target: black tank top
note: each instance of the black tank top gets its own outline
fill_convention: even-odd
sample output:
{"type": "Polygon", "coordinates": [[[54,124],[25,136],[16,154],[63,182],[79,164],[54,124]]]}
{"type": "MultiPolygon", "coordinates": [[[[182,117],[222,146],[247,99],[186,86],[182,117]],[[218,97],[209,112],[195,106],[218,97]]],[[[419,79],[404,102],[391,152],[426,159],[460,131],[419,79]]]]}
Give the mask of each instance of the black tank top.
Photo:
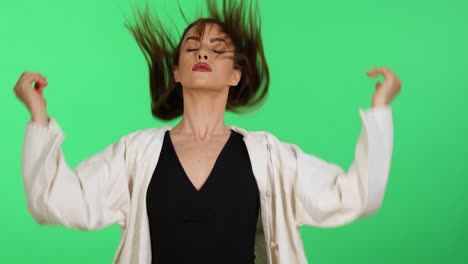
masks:
{"type": "Polygon", "coordinates": [[[156,264],[201,263],[205,264],[216,263],[232,264],[254,263],[254,250],[256,226],[258,216],[259,204],[258,186],[254,177],[248,153],[242,135],[232,130],[231,135],[220,153],[208,178],[200,190],[196,189],[187,176],[176,154],[168,131],[166,131],[160,156],[147,190],[147,209],[151,239],[152,263],[156,264]]]}

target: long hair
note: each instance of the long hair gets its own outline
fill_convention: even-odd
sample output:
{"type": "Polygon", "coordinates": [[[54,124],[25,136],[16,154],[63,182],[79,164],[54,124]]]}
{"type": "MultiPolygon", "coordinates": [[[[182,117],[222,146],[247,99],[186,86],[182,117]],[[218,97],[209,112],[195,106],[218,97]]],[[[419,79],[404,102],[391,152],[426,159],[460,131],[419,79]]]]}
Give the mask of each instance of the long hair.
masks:
{"type": "Polygon", "coordinates": [[[188,30],[195,26],[200,38],[206,24],[217,24],[231,39],[236,48],[234,52],[234,67],[241,70],[241,78],[237,86],[230,87],[226,106],[227,110],[237,113],[247,112],[253,108],[261,105],[266,97],[270,80],[269,71],[263,48],[260,20],[257,4],[252,0],[222,0],[222,8],[219,8],[216,0],[206,0],[208,17],[200,18],[189,24],[179,4],[179,9],[185,21],[188,25],[181,36],[174,36],[169,33],[175,31],[168,29],[157,16],[151,14],[147,4],[144,10],[136,10],[134,22],[126,21],[125,25],[133,35],[144,55],[149,68],[149,84],[151,99],[151,112],[154,117],[164,120],[171,120],[183,114],[183,96],[181,83],[174,82],[173,70],[178,64],[181,42],[188,30]]]}

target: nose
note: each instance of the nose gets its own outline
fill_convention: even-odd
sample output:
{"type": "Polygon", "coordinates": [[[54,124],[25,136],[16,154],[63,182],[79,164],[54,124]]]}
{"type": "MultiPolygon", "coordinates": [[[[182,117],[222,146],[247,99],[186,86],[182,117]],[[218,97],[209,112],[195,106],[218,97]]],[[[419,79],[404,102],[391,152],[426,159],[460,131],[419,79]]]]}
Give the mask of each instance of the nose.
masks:
{"type": "Polygon", "coordinates": [[[196,54],[197,60],[200,61],[204,60],[207,61],[209,57],[208,56],[209,49],[203,45],[199,48],[199,49],[197,53],[196,54]]]}
{"type": "Polygon", "coordinates": [[[208,57],[202,50],[199,54],[198,52],[197,59],[201,61],[202,60],[208,60],[208,57]]]}

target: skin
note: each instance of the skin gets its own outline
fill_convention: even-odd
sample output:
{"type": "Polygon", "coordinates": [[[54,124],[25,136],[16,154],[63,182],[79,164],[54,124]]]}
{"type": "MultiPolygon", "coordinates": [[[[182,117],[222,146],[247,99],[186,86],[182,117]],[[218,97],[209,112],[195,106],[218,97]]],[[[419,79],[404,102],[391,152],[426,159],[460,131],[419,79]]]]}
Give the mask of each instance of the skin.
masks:
{"type": "Polygon", "coordinates": [[[197,36],[195,28],[190,29],[182,40],[182,43],[178,66],[174,68],[174,77],[176,81],[181,83],[183,88],[184,106],[184,111],[180,123],[171,130],[172,134],[191,136],[191,139],[199,142],[208,141],[215,137],[229,134],[229,130],[224,122],[224,115],[230,86],[236,86],[241,78],[241,71],[234,69],[233,58],[233,45],[226,34],[221,31],[219,26],[214,24],[207,24],[204,30],[203,38],[200,41],[193,38],[197,36]],[[213,72],[202,72],[192,71],[192,66],[199,62],[206,63],[211,66],[213,72]],[[218,40],[223,38],[226,42],[218,40]],[[216,52],[225,52],[220,54],[216,52]]]}
{"type": "MultiPolygon", "coordinates": [[[[241,71],[234,68],[231,52],[234,48],[228,37],[220,29],[216,24],[209,24],[205,26],[203,38],[199,40],[192,38],[198,36],[193,28],[183,37],[179,61],[173,72],[176,81],[181,83],[183,87],[184,109],[181,121],[170,130],[170,136],[180,162],[193,185],[199,191],[208,177],[221,151],[228,139],[231,132],[225,123],[224,118],[229,89],[234,89],[241,77],[241,71]],[[198,62],[208,63],[212,67],[212,72],[194,72],[191,67],[198,62]],[[222,55],[215,51],[225,51],[222,55]],[[223,38],[227,43],[218,40],[223,38]]],[[[14,93],[30,112],[33,123],[44,126],[48,125],[45,99],[43,95],[43,90],[48,84],[46,77],[39,73],[29,72],[24,72],[20,77],[14,88],[14,93]],[[34,89],[30,88],[34,83],[34,89]]],[[[373,78],[383,74],[385,80],[381,83],[377,83],[371,102],[373,108],[388,106],[401,89],[401,80],[387,67],[374,67],[367,72],[368,77],[373,78]]]]}
{"type": "Polygon", "coordinates": [[[170,130],[170,136],[180,162],[186,174],[196,189],[200,190],[208,178],[220,153],[231,133],[230,129],[225,125],[224,117],[228,94],[230,87],[238,84],[242,71],[234,69],[233,58],[233,45],[227,36],[221,31],[219,26],[214,24],[207,24],[204,30],[203,38],[199,40],[192,37],[197,36],[194,28],[190,29],[184,37],[182,43],[179,64],[174,70],[175,81],[183,84],[184,110],[182,118],[179,124],[170,130]],[[202,72],[192,71],[192,66],[199,62],[207,63],[212,67],[212,72],[202,72]],[[222,38],[226,41],[218,41],[222,38]],[[225,52],[220,54],[216,52],[225,52]]]}

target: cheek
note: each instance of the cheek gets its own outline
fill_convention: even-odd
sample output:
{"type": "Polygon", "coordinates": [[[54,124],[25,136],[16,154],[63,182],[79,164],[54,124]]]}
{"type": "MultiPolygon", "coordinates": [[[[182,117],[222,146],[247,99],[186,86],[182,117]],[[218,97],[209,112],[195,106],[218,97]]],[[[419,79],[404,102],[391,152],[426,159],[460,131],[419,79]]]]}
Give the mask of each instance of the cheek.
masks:
{"type": "Polygon", "coordinates": [[[227,60],[224,62],[219,64],[218,68],[221,72],[225,73],[225,76],[230,77],[232,74],[234,70],[234,65],[232,61],[227,60]]]}
{"type": "Polygon", "coordinates": [[[182,54],[181,56],[180,54],[179,63],[179,68],[183,71],[185,71],[188,64],[189,66],[190,62],[190,56],[189,58],[188,54],[182,54]]]}

